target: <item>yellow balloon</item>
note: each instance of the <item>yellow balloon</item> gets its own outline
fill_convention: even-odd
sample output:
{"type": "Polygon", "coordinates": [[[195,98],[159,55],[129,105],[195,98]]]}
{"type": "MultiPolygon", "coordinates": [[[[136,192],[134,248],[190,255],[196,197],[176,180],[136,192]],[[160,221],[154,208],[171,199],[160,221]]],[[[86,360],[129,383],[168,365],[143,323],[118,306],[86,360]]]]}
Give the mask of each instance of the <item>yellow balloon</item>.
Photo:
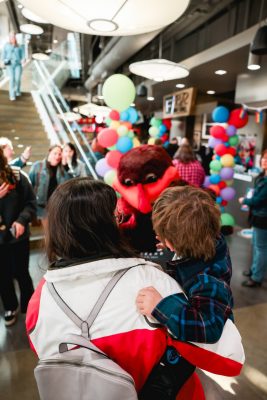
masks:
{"type": "Polygon", "coordinates": [[[110,128],[115,129],[115,130],[120,126],[120,122],[115,120],[112,120],[110,124],[110,128]]]}
{"type": "Polygon", "coordinates": [[[133,146],[134,148],[140,146],[140,144],[141,144],[139,140],[135,137],[134,139],[133,137],[133,146]]]}
{"type": "Polygon", "coordinates": [[[148,139],[148,144],[153,145],[155,144],[155,139],[156,138],[152,137],[148,139]]]}
{"type": "Polygon", "coordinates": [[[233,156],[229,154],[226,154],[222,156],[220,161],[224,168],[225,167],[233,167],[235,163],[234,161],[234,157],[233,156]]]}

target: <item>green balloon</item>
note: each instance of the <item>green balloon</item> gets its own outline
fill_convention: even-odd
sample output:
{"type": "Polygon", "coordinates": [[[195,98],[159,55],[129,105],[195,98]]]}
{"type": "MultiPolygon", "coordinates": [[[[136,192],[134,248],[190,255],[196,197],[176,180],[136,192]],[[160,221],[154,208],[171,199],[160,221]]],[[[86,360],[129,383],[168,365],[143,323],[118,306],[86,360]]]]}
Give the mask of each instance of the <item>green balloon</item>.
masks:
{"type": "Polygon", "coordinates": [[[239,137],[236,135],[233,136],[229,138],[229,143],[231,146],[235,146],[237,145],[239,141],[239,137]]]}
{"type": "Polygon", "coordinates": [[[130,130],[131,131],[129,131],[127,136],[131,138],[135,137],[134,136],[134,132],[130,130]]]}
{"type": "Polygon", "coordinates": [[[104,99],[105,103],[111,108],[120,111],[126,110],[135,99],[135,87],[133,83],[127,76],[120,74],[114,74],[107,79],[104,83],[102,92],[104,99]]]}
{"type": "Polygon", "coordinates": [[[224,225],[229,226],[233,226],[235,225],[235,221],[232,215],[228,213],[222,213],[221,216],[221,225],[224,226],[224,225]]]}
{"type": "Polygon", "coordinates": [[[150,126],[151,125],[154,127],[160,128],[158,127],[162,124],[162,120],[160,119],[156,119],[158,118],[153,117],[150,122],[150,126]]]}
{"type": "Polygon", "coordinates": [[[110,126],[110,125],[112,121],[111,119],[107,117],[104,122],[106,122],[104,123],[108,126],[110,126]]]}
{"type": "Polygon", "coordinates": [[[216,171],[220,171],[222,167],[222,165],[220,161],[218,160],[215,160],[211,161],[209,165],[211,170],[216,171]]]}
{"type": "Polygon", "coordinates": [[[109,185],[112,186],[112,184],[116,176],[116,172],[115,170],[111,170],[107,172],[106,173],[104,176],[104,182],[109,185]]]}
{"type": "Polygon", "coordinates": [[[216,175],[220,174],[220,171],[210,170],[210,175],[216,175]]]}

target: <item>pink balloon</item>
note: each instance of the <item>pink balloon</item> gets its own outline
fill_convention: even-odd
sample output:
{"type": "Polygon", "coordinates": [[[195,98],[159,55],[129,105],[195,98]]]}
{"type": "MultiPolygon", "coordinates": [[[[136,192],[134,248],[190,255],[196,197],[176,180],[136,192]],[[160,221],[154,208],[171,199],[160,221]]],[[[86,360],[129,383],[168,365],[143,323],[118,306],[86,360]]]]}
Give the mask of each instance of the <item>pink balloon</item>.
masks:
{"type": "Polygon", "coordinates": [[[119,121],[120,119],[120,113],[116,110],[112,110],[109,115],[109,117],[112,121],[113,120],[119,121]]]}
{"type": "Polygon", "coordinates": [[[116,144],[118,139],[118,135],[116,131],[116,130],[109,128],[105,128],[101,130],[101,131],[98,135],[98,142],[102,147],[106,147],[104,148],[110,147],[116,144]]]}
{"type": "Polygon", "coordinates": [[[117,169],[119,164],[120,159],[122,155],[122,153],[117,150],[113,150],[109,152],[108,152],[105,158],[106,158],[107,164],[111,166],[113,168],[117,169]]]}

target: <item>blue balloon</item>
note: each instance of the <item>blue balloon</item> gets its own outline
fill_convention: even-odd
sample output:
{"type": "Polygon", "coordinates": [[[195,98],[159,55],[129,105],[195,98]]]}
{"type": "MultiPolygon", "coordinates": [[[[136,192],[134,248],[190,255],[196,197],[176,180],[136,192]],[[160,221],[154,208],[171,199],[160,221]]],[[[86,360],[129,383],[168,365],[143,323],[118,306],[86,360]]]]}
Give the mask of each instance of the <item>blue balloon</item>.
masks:
{"type": "Polygon", "coordinates": [[[135,124],[138,119],[138,114],[135,108],[131,107],[130,106],[127,110],[129,117],[128,116],[128,121],[133,124],[135,124]]]}
{"type": "Polygon", "coordinates": [[[212,118],[214,122],[219,123],[223,123],[228,121],[229,115],[229,111],[226,107],[222,106],[219,106],[215,108],[212,113],[212,118]]]}
{"type": "Polygon", "coordinates": [[[133,146],[133,142],[130,137],[124,136],[122,137],[120,137],[116,144],[116,149],[122,153],[125,153],[130,150],[133,146]]]}
{"type": "Polygon", "coordinates": [[[128,121],[129,120],[129,116],[128,109],[123,111],[120,113],[120,120],[124,121],[128,121]]]}
{"type": "Polygon", "coordinates": [[[222,200],[223,200],[222,197],[218,196],[216,199],[216,203],[219,204],[221,204],[222,200]]]}
{"type": "Polygon", "coordinates": [[[163,124],[162,123],[159,127],[159,130],[160,136],[164,136],[162,135],[167,131],[167,127],[163,124]]]}
{"type": "Polygon", "coordinates": [[[220,175],[216,174],[212,175],[211,175],[209,179],[210,181],[210,183],[214,184],[218,184],[221,180],[221,179],[220,175]]]}
{"type": "Polygon", "coordinates": [[[163,145],[164,148],[167,148],[169,144],[169,141],[166,141],[163,145]]]}

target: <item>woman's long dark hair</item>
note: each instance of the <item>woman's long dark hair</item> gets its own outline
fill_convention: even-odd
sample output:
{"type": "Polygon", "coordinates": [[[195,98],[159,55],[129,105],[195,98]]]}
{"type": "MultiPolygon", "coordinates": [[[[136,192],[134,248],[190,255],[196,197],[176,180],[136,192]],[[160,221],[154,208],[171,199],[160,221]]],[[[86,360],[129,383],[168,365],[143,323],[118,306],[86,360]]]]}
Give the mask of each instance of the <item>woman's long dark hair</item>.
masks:
{"type": "Polygon", "coordinates": [[[1,186],[4,182],[9,183],[15,183],[16,180],[12,170],[8,163],[3,151],[2,147],[0,147],[0,184],[1,186]]]}
{"type": "MultiPolygon", "coordinates": [[[[47,158],[46,159],[46,167],[49,173],[50,177],[53,175],[52,168],[52,167],[49,162],[47,158]]],[[[51,146],[50,146],[48,150],[48,153],[47,157],[52,150],[56,148],[60,148],[62,151],[62,146],[59,144],[55,144],[51,146]]],[[[61,162],[57,165],[57,169],[59,169],[61,176],[64,176],[64,172],[63,167],[61,162]]]]}
{"type": "Polygon", "coordinates": [[[106,253],[112,257],[134,257],[136,253],[123,241],[114,216],[117,200],[116,193],[112,187],[100,181],[95,181],[90,178],[75,178],[58,186],[51,196],[48,203],[47,210],[47,223],[45,229],[45,236],[46,250],[49,261],[52,262],[60,258],[67,260],[75,258],[83,258],[91,256],[96,256],[106,253]]]}
{"type": "Polygon", "coordinates": [[[75,146],[75,145],[70,142],[68,142],[64,144],[63,149],[66,145],[67,146],[74,152],[73,155],[72,160],[72,164],[75,168],[77,165],[77,150],[75,146]]]}

